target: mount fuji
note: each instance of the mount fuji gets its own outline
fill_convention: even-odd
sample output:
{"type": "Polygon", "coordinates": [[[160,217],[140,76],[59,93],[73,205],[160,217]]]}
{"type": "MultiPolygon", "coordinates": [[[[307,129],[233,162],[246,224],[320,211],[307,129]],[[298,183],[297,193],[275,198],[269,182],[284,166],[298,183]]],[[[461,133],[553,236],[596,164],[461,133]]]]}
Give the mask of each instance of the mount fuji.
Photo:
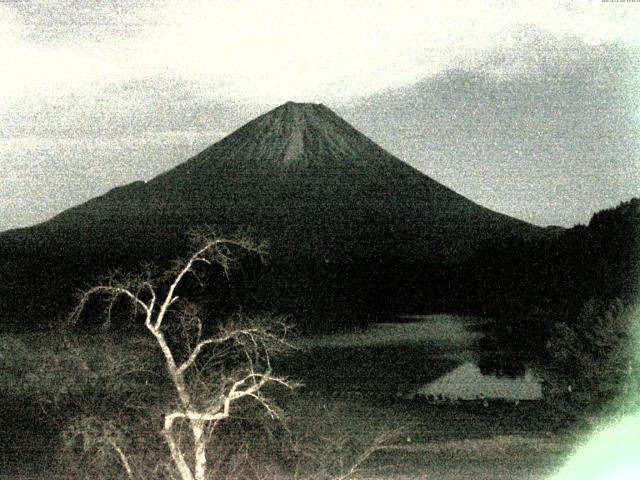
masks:
{"type": "Polygon", "coordinates": [[[352,302],[359,305],[387,303],[399,293],[398,278],[408,271],[417,279],[423,266],[451,265],[463,260],[476,251],[482,243],[506,237],[540,235],[544,229],[482,207],[394,157],[322,104],[288,102],[253,120],[185,162],[147,182],[133,182],[63,212],[40,225],[0,233],[0,255],[7,260],[0,268],[0,297],[6,305],[5,312],[24,313],[39,310],[39,316],[51,316],[52,311],[63,309],[75,287],[92,276],[117,268],[129,269],[143,261],[162,264],[185,253],[184,234],[196,225],[211,225],[221,233],[245,232],[270,244],[269,266],[261,278],[279,300],[278,308],[287,310],[288,302],[315,308],[317,298],[334,307],[352,302]],[[24,301],[35,284],[44,286],[45,296],[39,302],[24,301]]]}

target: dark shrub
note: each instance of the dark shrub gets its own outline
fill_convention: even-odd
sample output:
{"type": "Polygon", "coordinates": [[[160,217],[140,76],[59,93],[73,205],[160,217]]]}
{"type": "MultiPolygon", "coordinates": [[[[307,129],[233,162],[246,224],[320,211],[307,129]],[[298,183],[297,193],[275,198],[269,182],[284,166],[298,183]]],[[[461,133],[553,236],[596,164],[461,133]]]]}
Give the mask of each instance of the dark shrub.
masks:
{"type": "Polygon", "coordinates": [[[634,408],[638,403],[638,378],[639,368],[637,339],[638,319],[637,311],[625,305],[618,299],[608,302],[592,299],[587,302],[573,322],[557,322],[546,345],[546,356],[541,362],[540,370],[545,381],[546,399],[559,412],[572,419],[591,419],[616,410],[634,408]]]}

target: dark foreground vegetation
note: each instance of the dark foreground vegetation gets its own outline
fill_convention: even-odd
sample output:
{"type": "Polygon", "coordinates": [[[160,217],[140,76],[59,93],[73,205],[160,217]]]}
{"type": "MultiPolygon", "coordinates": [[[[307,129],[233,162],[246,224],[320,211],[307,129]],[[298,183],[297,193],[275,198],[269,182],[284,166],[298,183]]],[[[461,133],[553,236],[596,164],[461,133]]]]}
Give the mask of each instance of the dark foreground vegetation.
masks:
{"type": "Polygon", "coordinates": [[[522,362],[507,364],[499,362],[482,364],[485,370],[515,375],[528,365],[534,366],[547,382],[547,400],[571,418],[597,417],[604,412],[622,408],[634,412],[640,405],[640,393],[637,375],[640,365],[638,354],[640,319],[637,308],[640,289],[640,199],[633,199],[614,208],[595,213],[588,226],[580,225],[568,230],[559,230],[546,237],[528,241],[518,238],[499,244],[488,245],[461,267],[455,281],[460,287],[458,305],[464,310],[493,317],[495,322],[484,324],[485,340],[502,346],[506,352],[519,352],[522,362]]]}
{"type": "MultiPolygon", "coordinates": [[[[111,276],[84,292],[66,327],[57,332],[65,341],[57,345],[24,344],[8,336],[2,352],[6,412],[17,414],[18,419],[37,418],[36,406],[47,419],[36,423],[21,434],[23,440],[47,438],[58,452],[48,468],[67,478],[158,478],[192,480],[215,478],[351,478],[373,453],[397,436],[398,426],[391,432],[381,431],[365,439],[336,430],[321,432],[332,420],[308,405],[303,408],[319,426],[291,429],[282,406],[300,384],[273,371],[273,358],[293,348],[287,337],[287,324],[276,316],[248,317],[239,313],[220,323],[206,322],[208,314],[183,296],[191,288],[182,284],[188,277],[201,283],[203,274],[215,267],[227,272],[237,259],[237,251],[262,254],[262,246],[244,238],[228,239],[194,233],[194,252],[160,275],[148,270],[138,275],[111,276]],[[100,329],[112,332],[118,311],[126,305],[132,327],[114,339],[95,331],[96,322],[90,321],[102,302],[105,308],[100,329]]],[[[8,423],[6,432],[17,434],[15,423],[8,423]]]]}
{"type": "MultiPolygon", "coordinates": [[[[282,420],[274,420],[258,405],[246,402],[226,425],[221,424],[209,440],[211,478],[247,479],[278,478],[343,478],[356,465],[353,478],[483,478],[490,479],[545,478],[561,465],[577,439],[550,427],[556,423],[556,414],[541,402],[470,404],[433,406],[419,400],[405,400],[386,395],[340,398],[332,390],[303,387],[291,392],[276,388],[269,392],[271,400],[282,408],[282,420]]],[[[119,479],[127,476],[113,442],[127,457],[136,478],[170,478],[170,459],[161,435],[163,407],[168,405],[169,383],[154,344],[149,337],[107,333],[68,335],[65,340],[43,333],[5,336],[0,337],[3,411],[0,433],[0,478],[74,478],[119,479]]],[[[303,352],[293,351],[281,361],[294,364],[303,352]]]]}
{"type": "MultiPolygon", "coordinates": [[[[251,280],[251,274],[262,270],[260,259],[253,256],[239,263],[228,287],[220,283],[237,252],[232,249],[215,250],[216,257],[203,256],[202,269],[189,270],[179,291],[166,293],[187,262],[162,272],[146,266],[139,275],[124,274],[103,279],[94,300],[82,296],[74,329],[2,337],[3,467],[10,475],[46,473],[61,478],[215,478],[196,474],[201,454],[207,456],[206,471],[218,478],[347,478],[359,475],[415,478],[417,468],[426,467],[446,478],[443,464],[456,465],[451,456],[467,454],[477,448],[522,455],[522,464],[548,474],[567,452],[566,433],[596,422],[605,413],[635,411],[638,407],[637,309],[640,201],[634,200],[595,215],[589,225],[551,232],[543,238],[517,239],[487,246],[463,263],[442,270],[406,289],[405,296],[410,307],[490,315],[497,321],[482,324],[484,333],[521,363],[487,362],[482,368],[510,376],[530,365],[546,380],[546,403],[512,405],[431,407],[421,403],[375,396],[347,401],[336,399],[327,392],[298,389],[295,381],[272,371],[271,354],[285,354],[271,342],[285,344],[284,338],[270,330],[278,316],[269,316],[266,323],[244,323],[244,319],[258,310],[263,286],[251,280]],[[231,305],[249,299],[246,315],[230,317],[231,305]],[[172,412],[182,423],[174,430],[165,422],[172,412]],[[220,339],[221,350],[211,356],[209,339],[220,339]],[[165,323],[157,319],[162,305],[168,306],[165,323]],[[173,367],[160,338],[175,357],[173,367]],[[222,264],[222,273],[208,268],[214,262],[222,264]],[[181,462],[192,466],[193,477],[186,474],[181,462]],[[181,384],[191,392],[189,399],[180,393],[181,384]],[[234,402],[233,414],[225,406],[225,399],[234,402]],[[431,452],[438,459],[419,463],[431,452]],[[433,285],[419,295],[416,286],[433,285]],[[183,301],[193,296],[197,304],[183,301]]],[[[483,454],[473,478],[482,478],[482,468],[496,469],[501,460],[483,454]]],[[[399,272],[386,269],[384,285],[402,289],[399,272]]],[[[349,325],[349,309],[336,302],[336,310],[349,325]]],[[[357,296],[352,308],[363,306],[370,291],[357,296]]],[[[319,305],[306,298],[299,311],[319,305]]],[[[379,298],[390,298],[393,292],[383,287],[379,298]]],[[[282,361],[296,362],[295,352],[282,361]]],[[[351,280],[366,272],[355,269],[351,280]]]]}

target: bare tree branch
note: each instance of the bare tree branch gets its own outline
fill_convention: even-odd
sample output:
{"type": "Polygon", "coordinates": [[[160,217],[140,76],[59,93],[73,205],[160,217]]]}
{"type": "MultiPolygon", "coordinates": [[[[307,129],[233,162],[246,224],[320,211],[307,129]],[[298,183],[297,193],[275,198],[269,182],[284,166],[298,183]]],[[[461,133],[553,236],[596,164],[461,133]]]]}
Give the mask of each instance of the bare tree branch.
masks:
{"type": "MultiPolygon", "coordinates": [[[[164,427],[162,431],[174,464],[182,480],[205,480],[207,467],[205,430],[208,424],[215,425],[230,417],[233,404],[243,398],[250,398],[262,405],[270,416],[278,418],[278,411],[260,392],[269,383],[277,384],[291,389],[297,387],[296,383],[272,374],[270,355],[290,346],[285,339],[287,331],[286,323],[281,319],[275,319],[275,325],[268,325],[264,320],[251,322],[240,316],[232,319],[218,329],[217,334],[202,340],[202,323],[197,307],[187,302],[178,302],[177,292],[184,278],[190,274],[195,275],[197,282],[201,281],[195,270],[196,265],[219,265],[226,275],[236,259],[232,249],[237,248],[263,256],[265,244],[257,244],[246,238],[221,238],[204,231],[192,234],[192,238],[199,245],[185,261],[176,263],[166,280],[166,288],[159,289],[149,275],[138,277],[131,276],[118,283],[112,275],[105,284],[93,287],[85,291],[71,317],[72,322],[77,323],[88,301],[95,295],[106,295],[110,302],[106,313],[109,320],[115,301],[123,295],[144,312],[144,325],[154,338],[163,355],[169,378],[177,395],[178,405],[164,416],[164,427]],[[195,367],[199,358],[205,351],[209,352],[207,358],[220,362],[220,376],[212,381],[219,383],[215,394],[195,367]],[[183,441],[175,433],[176,420],[183,420],[190,430],[192,451],[185,455],[183,441]],[[231,376],[222,375],[225,371],[225,361],[240,357],[240,366],[233,371],[231,376]],[[186,358],[180,363],[176,362],[175,340],[176,331],[179,337],[178,345],[186,348],[186,358]],[[166,328],[165,322],[173,323],[177,318],[177,329],[166,328]],[[282,333],[276,333],[275,328],[281,329],[282,333]]],[[[126,471],[132,476],[126,457],[116,443],[115,448],[126,471]]]]}

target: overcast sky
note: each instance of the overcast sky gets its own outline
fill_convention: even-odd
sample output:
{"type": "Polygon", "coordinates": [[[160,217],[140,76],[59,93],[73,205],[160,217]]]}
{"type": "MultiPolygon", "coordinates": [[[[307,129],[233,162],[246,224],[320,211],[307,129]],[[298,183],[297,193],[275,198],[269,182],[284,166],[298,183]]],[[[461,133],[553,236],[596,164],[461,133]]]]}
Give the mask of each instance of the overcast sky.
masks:
{"type": "Polygon", "coordinates": [[[0,230],[33,224],[121,184],[148,179],[181,162],[258,115],[288,100],[324,103],[392,153],[480,204],[541,225],[586,223],[593,212],[640,195],[640,2],[476,1],[304,1],[78,0],[22,1],[0,1],[0,230]]]}

